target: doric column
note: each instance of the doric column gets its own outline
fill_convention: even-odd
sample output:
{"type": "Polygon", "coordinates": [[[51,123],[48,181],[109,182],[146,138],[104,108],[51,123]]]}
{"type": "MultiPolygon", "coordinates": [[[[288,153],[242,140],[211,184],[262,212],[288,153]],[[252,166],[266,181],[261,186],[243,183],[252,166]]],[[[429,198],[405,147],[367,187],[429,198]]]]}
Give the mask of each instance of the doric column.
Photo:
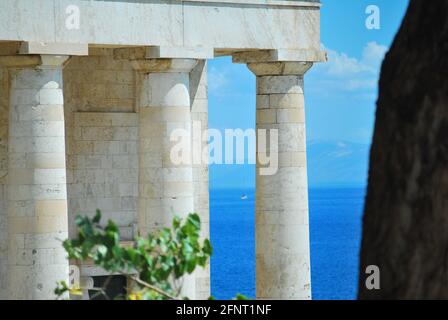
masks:
{"type": "MultiPolygon", "coordinates": [[[[137,88],[138,100],[139,126],[139,232],[143,235],[165,227],[170,227],[174,216],[184,217],[194,211],[194,198],[193,171],[191,150],[192,134],[192,119],[190,93],[190,73],[197,63],[195,59],[150,59],[133,61],[133,65],[139,72],[137,88]]],[[[182,295],[194,299],[196,295],[196,283],[195,274],[184,277],[182,295]]]]}
{"type": "Polygon", "coordinates": [[[278,143],[271,141],[265,146],[258,146],[257,152],[258,156],[256,182],[256,296],[260,299],[311,299],[310,261],[306,151],[306,143],[303,75],[310,68],[311,64],[295,62],[269,62],[267,63],[249,63],[248,68],[257,75],[257,108],[256,121],[257,131],[261,129],[278,130],[278,143]],[[260,163],[262,153],[276,152],[278,149],[278,170],[262,170],[265,166],[260,163]]]}
{"type": "Polygon", "coordinates": [[[68,56],[19,56],[2,59],[11,67],[10,109],[9,114],[8,218],[8,235],[9,239],[8,258],[8,299],[55,299],[54,291],[57,281],[68,281],[69,266],[65,251],[62,246],[62,241],[68,238],[66,179],[64,113],[62,70],[68,56]]]}

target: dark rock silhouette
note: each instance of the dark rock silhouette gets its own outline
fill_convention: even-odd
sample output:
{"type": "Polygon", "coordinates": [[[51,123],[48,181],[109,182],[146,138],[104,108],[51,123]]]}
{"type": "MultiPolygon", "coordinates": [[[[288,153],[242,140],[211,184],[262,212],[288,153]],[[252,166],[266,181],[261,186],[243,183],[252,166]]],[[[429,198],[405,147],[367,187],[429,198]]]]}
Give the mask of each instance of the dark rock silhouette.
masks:
{"type": "Polygon", "coordinates": [[[390,51],[387,55],[382,67],[374,137],[370,158],[369,183],[364,215],[359,286],[359,299],[448,299],[448,14],[448,0],[411,0],[407,13],[390,51]],[[366,277],[365,270],[368,265],[377,265],[380,269],[380,290],[367,290],[365,284],[366,277]]]}

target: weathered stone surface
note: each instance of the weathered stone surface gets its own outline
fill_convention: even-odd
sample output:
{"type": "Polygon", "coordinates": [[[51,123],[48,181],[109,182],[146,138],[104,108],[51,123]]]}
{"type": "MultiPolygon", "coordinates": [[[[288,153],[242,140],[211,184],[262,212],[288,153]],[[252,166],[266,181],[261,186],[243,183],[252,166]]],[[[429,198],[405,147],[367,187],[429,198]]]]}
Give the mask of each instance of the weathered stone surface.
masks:
{"type": "Polygon", "coordinates": [[[130,112],[123,113],[99,112],[75,112],[73,116],[73,129],[78,130],[79,134],[74,135],[68,152],[72,165],[69,169],[72,175],[72,180],[68,186],[69,206],[70,210],[69,223],[69,230],[72,237],[76,235],[76,230],[74,220],[77,214],[93,216],[97,208],[102,210],[104,224],[111,218],[118,225],[123,240],[132,240],[136,234],[135,228],[137,217],[138,173],[138,114],[130,112]],[[95,177],[102,177],[102,179],[95,179],[95,177]]]}
{"type": "MultiPolygon", "coordinates": [[[[206,60],[200,60],[191,72],[189,81],[190,87],[191,115],[192,121],[200,121],[201,132],[204,132],[208,127],[208,111],[207,80],[207,64],[206,60]]],[[[192,172],[193,186],[193,205],[194,211],[201,217],[201,237],[210,239],[209,223],[210,219],[209,202],[209,182],[208,167],[207,163],[202,161],[198,162],[193,158],[192,172]]],[[[207,299],[210,295],[210,261],[204,269],[199,269],[196,274],[196,299],[207,299]]],[[[192,150],[193,156],[201,153],[195,149],[198,144],[202,147],[202,154],[208,154],[208,144],[204,141],[193,140],[192,150]]]]}
{"type": "MultiPolygon", "coordinates": [[[[140,115],[139,120],[140,133],[139,138],[139,184],[138,225],[140,233],[144,234],[170,226],[174,216],[184,216],[195,211],[195,188],[193,178],[193,167],[191,151],[192,135],[192,123],[190,73],[197,63],[197,61],[175,59],[169,62],[173,69],[148,73],[146,69],[140,70],[137,84],[139,94],[138,107],[140,115]],[[183,129],[188,135],[188,150],[182,150],[186,153],[187,163],[175,163],[171,153],[173,146],[179,142],[170,140],[173,131],[183,129]],[[153,127],[158,128],[159,132],[152,130],[153,127]]],[[[182,290],[185,295],[194,298],[201,293],[202,299],[207,292],[207,288],[197,288],[196,272],[189,276],[185,277],[182,290]]],[[[200,81],[196,80],[193,75],[194,84],[199,85],[200,81]]],[[[207,273],[202,273],[201,278],[207,278],[207,273]]]]}
{"type": "MultiPolygon", "coordinates": [[[[312,67],[312,63],[308,62],[282,62],[281,60],[277,62],[267,62],[262,58],[260,58],[260,62],[251,62],[247,64],[249,69],[258,76],[277,75],[291,75],[304,74],[312,67]]],[[[251,54],[256,56],[256,53],[251,54]]]]}
{"type": "MultiPolygon", "coordinates": [[[[193,1],[173,1],[169,0],[136,2],[132,1],[122,1],[42,0],[38,2],[31,2],[27,0],[16,0],[0,2],[0,40],[60,43],[127,46],[143,45],[158,46],[165,48],[186,48],[201,55],[177,56],[170,54],[172,58],[191,58],[204,59],[203,51],[210,52],[215,49],[289,49],[305,51],[299,55],[305,59],[322,59],[315,52],[320,52],[320,4],[313,1],[250,1],[246,0],[218,1],[211,0],[193,1]],[[79,26],[74,18],[75,12],[80,12],[79,26]],[[135,32],[142,29],[146,32],[135,32]]],[[[279,57],[288,58],[288,54],[279,57]]]]}
{"type": "Polygon", "coordinates": [[[40,64],[41,62],[41,57],[39,56],[24,56],[10,55],[6,55],[4,56],[0,56],[0,66],[7,67],[34,67],[40,64]]]}
{"type": "Polygon", "coordinates": [[[370,160],[369,183],[364,213],[359,286],[359,299],[448,299],[446,256],[448,245],[448,165],[448,84],[447,80],[448,60],[447,52],[448,32],[448,3],[444,1],[429,2],[422,0],[412,0],[400,30],[382,66],[375,130],[370,160]],[[366,269],[371,264],[380,268],[380,290],[368,290],[365,285],[366,269]]]}
{"type": "Polygon", "coordinates": [[[19,53],[21,54],[30,55],[36,54],[41,55],[73,55],[84,56],[88,55],[88,44],[56,43],[32,42],[22,42],[19,53]]]}
{"type": "Polygon", "coordinates": [[[8,254],[7,250],[8,246],[8,226],[7,221],[8,215],[7,210],[8,206],[7,206],[8,160],[8,146],[9,98],[9,70],[1,66],[0,67],[0,298],[3,298],[7,296],[7,258],[8,254]]]}
{"type": "Polygon", "coordinates": [[[257,114],[256,119],[257,129],[278,130],[278,145],[273,146],[272,142],[265,148],[257,147],[258,154],[256,184],[256,274],[256,294],[258,299],[311,299],[310,260],[309,249],[308,194],[307,181],[303,81],[303,75],[309,68],[297,68],[295,73],[284,75],[284,71],[289,63],[264,63],[256,64],[250,64],[249,68],[257,74],[257,114]],[[267,167],[260,162],[260,153],[265,151],[278,152],[278,168],[274,174],[268,175],[262,171],[267,167]]]}
{"type": "Polygon", "coordinates": [[[64,80],[66,91],[65,97],[67,114],[67,122],[70,126],[71,116],[70,111],[77,112],[135,112],[135,74],[130,61],[114,59],[112,48],[107,50],[97,51],[92,55],[85,57],[72,57],[69,63],[64,70],[64,80]]]}
{"type": "Polygon", "coordinates": [[[8,220],[7,290],[3,292],[8,299],[54,299],[54,287],[56,281],[68,281],[68,262],[60,242],[68,237],[66,176],[65,161],[53,167],[54,162],[41,164],[35,161],[27,161],[41,154],[55,153],[65,160],[65,142],[64,119],[60,117],[54,118],[47,113],[47,105],[56,114],[63,113],[62,65],[66,59],[58,59],[58,66],[53,59],[50,65],[43,65],[33,69],[23,69],[12,71],[11,80],[9,119],[9,149],[8,176],[8,220]],[[22,240],[30,236],[43,236],[59,241],[44,247],[39,241],[29,242],[22,240]],[[31,112],[19,112],[28,108],[31,112]]]}

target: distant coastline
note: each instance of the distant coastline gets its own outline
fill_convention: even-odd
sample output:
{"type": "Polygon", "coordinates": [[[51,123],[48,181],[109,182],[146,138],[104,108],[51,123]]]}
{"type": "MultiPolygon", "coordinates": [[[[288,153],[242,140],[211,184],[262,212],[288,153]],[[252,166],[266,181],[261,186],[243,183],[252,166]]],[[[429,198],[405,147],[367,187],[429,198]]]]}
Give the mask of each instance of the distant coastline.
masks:
{"type": "MultiPolygon", "coordinates": [[[[307,145],[308,183],[310,188],[366,188],[367,182],[370,145],[344,141],[309,141],[307,145]]],[[[221,165],[213,164],[209,166],[210,180],[209,188],[212,190],[219,189],[242,189],[255,187],[255,165],[244,164],[238,165],[221,165]]]]}

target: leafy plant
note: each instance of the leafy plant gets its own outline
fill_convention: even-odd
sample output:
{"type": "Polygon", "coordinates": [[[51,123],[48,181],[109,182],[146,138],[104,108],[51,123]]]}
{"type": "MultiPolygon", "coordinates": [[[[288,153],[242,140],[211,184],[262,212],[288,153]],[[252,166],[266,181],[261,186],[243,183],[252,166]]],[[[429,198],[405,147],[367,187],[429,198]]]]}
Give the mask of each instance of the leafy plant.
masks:
{"type": "MultiPolygon", "coordinates": [[[[208,239],[200,241],[200,217],[196,214],[190,214],[183,220],[177,217],[173,219],[172,228],[165,228],[146,237],[137,237],[132,247],[124,247],[120,245],[119,229],[115,223],[109,220],[105,227],[100,225],[101,215],[99,209],[93,218],[79,216],[76,220],[78,228],[78,238],[73,240],[64,240],[63,245],[68,254],[68,259],[76,259],[81,262],[91,259],[94,264],[101,267],[110,273],[125,275],[133,281],[132,290],[127,294],[126,299],[142,300],[149,299],[179,299],[183,276],[191,273],[199,266],[204,267],[212,253],[212,247],[208,239]]],[[[73,294],[80,294],[80,288],[70,288],[65,282],[60,282],[54,292],[60,297],[69,291],[73,294]]]]}

